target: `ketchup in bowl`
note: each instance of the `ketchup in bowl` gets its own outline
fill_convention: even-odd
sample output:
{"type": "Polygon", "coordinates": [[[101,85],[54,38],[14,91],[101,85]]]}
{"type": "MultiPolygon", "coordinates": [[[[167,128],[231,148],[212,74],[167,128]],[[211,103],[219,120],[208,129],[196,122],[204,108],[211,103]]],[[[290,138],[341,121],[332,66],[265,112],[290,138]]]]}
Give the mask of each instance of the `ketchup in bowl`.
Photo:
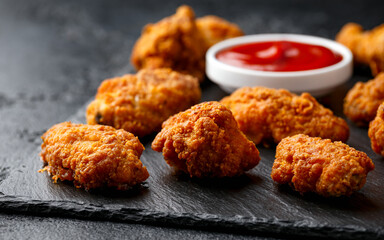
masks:
{"type": "Polygon", "coordinates": [[[290,41],[266,41],[264,42],[255,42],[237,45],[220,51],[216,54],[216,58],[220,61],[231,65],[248,69],[263,71],[285,72],[298,71],[312,70],[327,67],[335,64],[341,61],[343,56],[323,46],[290,41]]]}

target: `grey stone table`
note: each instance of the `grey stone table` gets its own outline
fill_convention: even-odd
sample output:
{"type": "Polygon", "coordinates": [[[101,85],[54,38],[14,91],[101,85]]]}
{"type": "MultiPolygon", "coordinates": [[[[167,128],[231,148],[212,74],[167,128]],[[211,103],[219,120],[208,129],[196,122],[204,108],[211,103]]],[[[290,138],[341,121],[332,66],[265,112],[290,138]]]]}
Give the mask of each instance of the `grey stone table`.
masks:
{"type": "MultiPolygon", "coordinates": [[[[373,1],[286,1],[282,0],[260,1],[147,1],[58,1],[40,0],[36,1],[0,0],[0,148],[0,239],[26,239],[139,238],[174,239],[186,238],[199,239],[249,239],[274,239],[315,237],[320,238],[367,238],[378,239],[384,237],[383,173],[384,169],[383,159],[371,151],[365,128],[357,128],[349,122],[351,129],[350,145],[367,153],[375,161],[376,169],[369,177],[367,185],[361,191],[350,198],[333,200],[324,199],[311,195],[302,197],[289,189],[273,184],[268,177],[275,149],[260,148],[263,159],[259,166],[245,176],[233,180],[215,181],[200,181],[174,176],[159,155],[150,150],[150,143],[154,136],[143,139],[146,150],[142,160],[148,167],[151,177],[138,192],[123,194],[112,192],[85,192],[65,183],[53,184],[47,176],[36,172],[41,166],[38,155],[41,135],[53,124],[68,120],[83,122],[85,106],[94,95],[100,82],[106,78],[134,71],[129,62],[131,50],[144,25],[172,14],[179,5],[187,4],[193,7],[197,16],[212,14],[223,17],[238,24],[247,34],[266,33],[299,33],[334,38],[341,26],[350,21],[361,23],[365,28],[371,28],[384,22],[384,1],[373,1]]],[[[372,78],[367,68],[357,68],[350,81],[319,101],[342,116],[342,100],[346,92],[357,81],[366,81],[372,78]]],[[[203,86],[203,100],[218,100],[226,94],[207,79],[203,86]]]]}

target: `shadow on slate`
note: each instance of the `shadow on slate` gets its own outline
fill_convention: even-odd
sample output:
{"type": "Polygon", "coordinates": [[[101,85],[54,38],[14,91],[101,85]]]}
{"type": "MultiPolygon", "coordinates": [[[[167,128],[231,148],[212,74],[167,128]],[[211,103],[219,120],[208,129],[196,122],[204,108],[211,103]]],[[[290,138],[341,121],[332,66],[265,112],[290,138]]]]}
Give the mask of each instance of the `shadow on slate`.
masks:
{"type": "MultiPolygon", "coordinates": [[[[32,153],[25,166],[13,172],[0,184],[0,207],[9,211],[27,212],[32,214],[106,220],[128,222],[137,222],[162,226],[174,226],[224,231],[236,231],[273,236],[320,237],[338,239],[347,239],[366,238],[379,239],[384,237],[384,188],[384,160],[371,151],[366,129],[356,127],[350,123],[351,135],[348,144],[367,153],[374,161],[376,169],[370,173],[364,188],[350,197],[332,198],[323,198],[313,194],[300,195],[289,187],[274,184],[270,177],[275,151],[275,145],[268,148],[258,147],[262,159],[259,165],[244,175],[236,178],[212,179],[192,179],[187,176],[174,173],[165,162],[161,154],[151,149],[151,143],[156,134],[141,139],[145,148],[141,159],[151,175],[144,184],[126,192],[107,190],[87,191],[75,188],[71,183],[59,182],[55,184],[46,173],[37,173],[43,164],[39,158],[39,149],[32,153]]],[[[203,99],[208,100],[219,99],[225,95],[216,85],[210,83],[203,86],[203,99]]],[[[85,122],[85,115],[86,104],[70,120],[74,122],[85,122]]],[[[338,109],[334,100],[329,102],[331,109],[338,109]]],[[[332,94],[326,98],[335,98],[332,94]]],[[[341,115],[340,111],[335,114],[341,115]]]]}

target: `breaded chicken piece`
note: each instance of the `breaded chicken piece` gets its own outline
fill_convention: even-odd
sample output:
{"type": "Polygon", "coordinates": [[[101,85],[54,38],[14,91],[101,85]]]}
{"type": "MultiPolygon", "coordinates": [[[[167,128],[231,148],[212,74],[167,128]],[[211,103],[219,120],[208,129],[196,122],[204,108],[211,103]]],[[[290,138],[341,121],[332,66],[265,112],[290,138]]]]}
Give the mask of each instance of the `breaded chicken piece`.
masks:
{"type": "Polygon", "coordinates": [[[69,122],[65,122],[53,126],[42,136],[43,142],[41,146],[41,158],[47,166],[40,171],[46,171],[51,174],[55,182],[59,179],[63,180],[73,181],[75,187],[89,189],[104,187],[111,187],[121,190],[125,190],[146,180],[149,176],[148,172],[139,159],[144,149],[139,140],[132,134],[123,130],[117,130],[108,126],[95,125],[73,124],[69,122]]]}
{"type": "Polygon", "coordinates": [[[336,40],[341,43],[347,47],[352,51],[354,58],[355,62],[369,65],[371,69],[373,75],[376,76],[379,72],[384,71],[384,24],[378,26],[370,31],[364,31],[361,25],[354,23],[349,23],[344,26],[336,36],[336,40]]]}
{"type": "Polygon", "coordinates": [[[140,137],[144,136],[161,129],[161,124],[170,116],[186,109],[200,101],[201,93],[198,80],[190,75],[186,75],[175,72],[169,69],[143,69],[135,75],[126,75],[106,80],[100,86],[94,101],[89,104],[86,115],[88,124],[96,124],[109,125],[119,129],[124,129],[140,137]]]}
{"type": "Polygon", "coordinates": [[[371,140],[371,146],[372,148],[375,152],[384,156],[384,101],[378,108],[376,118],[375,116],[374,120],[370,122],[368,131],[368,135],[371,140]]]}
{"type": "Polygon", "coordinates": [[[355,123],[360,126],[366,126],[375,118],[377,110],[379,106],[384,100],[384,73],[381,73],[373,79],[365,83],[361,82],[356,83],[354,87],[348,92],[344,100],[344,114],[355,123]]]}
{"type": "Polygon", "coordinates": [[[374,165],[372,161],[366,154],[351,147],[341,142],[333,142],[329,139],[323,139],[316,137],[310,137],[306,135],[301,134],[283,139],[278,145],[276,151],[276,155],[272,170],[271,176],[274,181],[283,184],[289,183],[295,190],[301,193],[309,192],[313,192],[326,197],[338,197],[344,195],[350,195],[354,192],[362,188],[365,183],[368,172],[374,169],[374,165]]]}
{"type": "Polygon", "coordinates": [[[205,55],[206,47],[203,38],[199,33],[195,21],[195,16],[193,10],[187,6],[182,6],[177,9],[176,14],[163,19],[157,23],[146,25],[143,30],[142,35],[137,41],[134,46],[131,57],[131,61],[137,70],[145,68],[170,68],[179,72],[196,76],[201,82],[204,78],[205,66],[205,55]]]}
{"type": "Polygon", "coordinates": [[[245,35],[244,34],[243,31],[235,24],[229,22],[219,17],[210,15],[196,19],[196,23],[198,30],[203,37],[207,48],[208,48],[217,43],[226,39],[245,35]]]}
{"type": "Polygon", "coordinates": [[[131,61],[136,69],[149,68],[161,68],[166,67],[184,73],[192,75],[203,81],[205,76],[205,54],[208,48],[214,44],[225,39],[243,35],[243,32],[239,29],[237,25],[230,23],[218,17],[212,16],[207,16],[196,20],[192,8],[184,5],[178,8],[175,15],[165,18],[154,24],[149,24],[144,27],[141,37],[137,41],[134,46],[131,57],[131,61]]]}
{"type": "Polygon", "coordinates": [[[192,177],[229,177],[239,175],[256,166],[260,162],[259,152],[253,143],[247,139],[243,133],[238,128],[236,122],[231,113],[227,108],[217,102],[206,102],[194,106],[187,110],[173,116],[163,123],[163,127],[160,133],[156,137],[152,144],[152,149],[159,152],[162,152],[166,162],[177,170],[187,173],[192,177]]]}
{"type": "Polygon", "coordinates": [[[228,107],[232,112],[240,128],[250,140],[257,144],[261,142],[267,143],[272,140],[276,143],[280,142],[283,138],[301,133],[316,137],[328,138],[334,141],[339,140],[345,142],[349,136],[349,128],[346,122],[342,119],[333,115],[332,111],[324,107],[320,104],[309,93],[304,93],[300,96],[283,89],[273,89],[262,87],[244,87],[236,91],[229,96],[222,99],[221,103],[228,107]]]}

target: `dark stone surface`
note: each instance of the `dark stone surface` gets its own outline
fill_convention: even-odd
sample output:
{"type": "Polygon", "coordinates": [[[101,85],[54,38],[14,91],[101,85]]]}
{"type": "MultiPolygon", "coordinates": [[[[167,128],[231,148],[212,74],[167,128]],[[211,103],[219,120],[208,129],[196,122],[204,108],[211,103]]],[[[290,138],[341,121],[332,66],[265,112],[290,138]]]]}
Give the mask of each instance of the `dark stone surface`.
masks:
{"type": "MultiPolygon", "coordinates": [[[[124,230],[132,232],[132,237],[186,238],[248,238],[248,236],[234,235],[244,231],[250,234],[273,237],[281,237],[290,235],[353,238],[383,238],[384,207],[383,194],[384,165],[382,158],[371,151],[366,129],[360,129],[349,123],[352,130],[348,144],[367,153],[375,161],[376,169],[369,175],[367,185],[351,198],[325,199],[311,195],[301,196],[284,187],[274,186],[269,176],[274,150],[261,148],[262,162],[245,176],[233,180],[215,181],[191,180],[182,176],[175,176],[165,164],[160,154],[151,151],[149,145],[154,136],[143,139],[146,149],[142,159],[148,167],[151,176],[143,187],[124,194],[113,192],[85,192],[65,183],[53,184],[47,175],[35,172],[42,166],[38,156],[39,136],[52,125],[70,119],[83,122],[84,108],[103,79],[133,71],[129,63],[130,51],[143,26],[172,14],[180,1],[60,1],[22,1],[6,0],[0,2],[0,115],[2,119],[0,126],[0,210],[8,214],[1,215],[0,226],[2,238],[24,238],[14,230],[14,225],[27,232],[35,229],[36,233],[29,236],[37,239],[65,235],[77,237],[97,227],[96,235],[103,239],[109,231],[116,237],[125,236],[124,230]],[[169,226],[227,232],[222,233],[164,228],[169,226]],[[162,227],[138,225],[131,223],[143,223],[162,227]],[[78,218],[83,220],[65,219],[56,217],[78,218]],[[39,216],[9,215],[14,213],[39,216]],[[47,225],[46,229],[37,223],[47,225]]],[[[358,22],[369,28],[384,22],[383,1],[253,1],[189,1],[183,2],[194,7],[197,16],[212,14],[224,17],[239,24],[247,34],[273,32],[301,33],[333,38],[342,25],[350,21],[358,22]]],[[[358,80],[365,81],[371,78],[369,71],[364,68],[356,70],[353,79],[332,94],[321,99],[322,103],[341,115],[343,97],[348,89],[358,80]]],[[[208,82],[203,85],[203,100],[220,99],[225,94],[214,85],[208,82]]]]}
{"type": "Polygon", "coordinates": [[[231,239],[235,238],[241,240],[253,239],[260,240],[280,240],[276,238],[257,237],[243,234],[236,234],[236,235],[211,231],[203,231],[187,229],[179,229],[167,227],[162,227],[150,226],[139,224],[129,224],[116,222],[91,220],[71,219],[61,219],[32,216],[22,216],[16,215],[0,214],[0,238],[3,239],[168,239],[172,240],[187,239],[231,239]]]}

